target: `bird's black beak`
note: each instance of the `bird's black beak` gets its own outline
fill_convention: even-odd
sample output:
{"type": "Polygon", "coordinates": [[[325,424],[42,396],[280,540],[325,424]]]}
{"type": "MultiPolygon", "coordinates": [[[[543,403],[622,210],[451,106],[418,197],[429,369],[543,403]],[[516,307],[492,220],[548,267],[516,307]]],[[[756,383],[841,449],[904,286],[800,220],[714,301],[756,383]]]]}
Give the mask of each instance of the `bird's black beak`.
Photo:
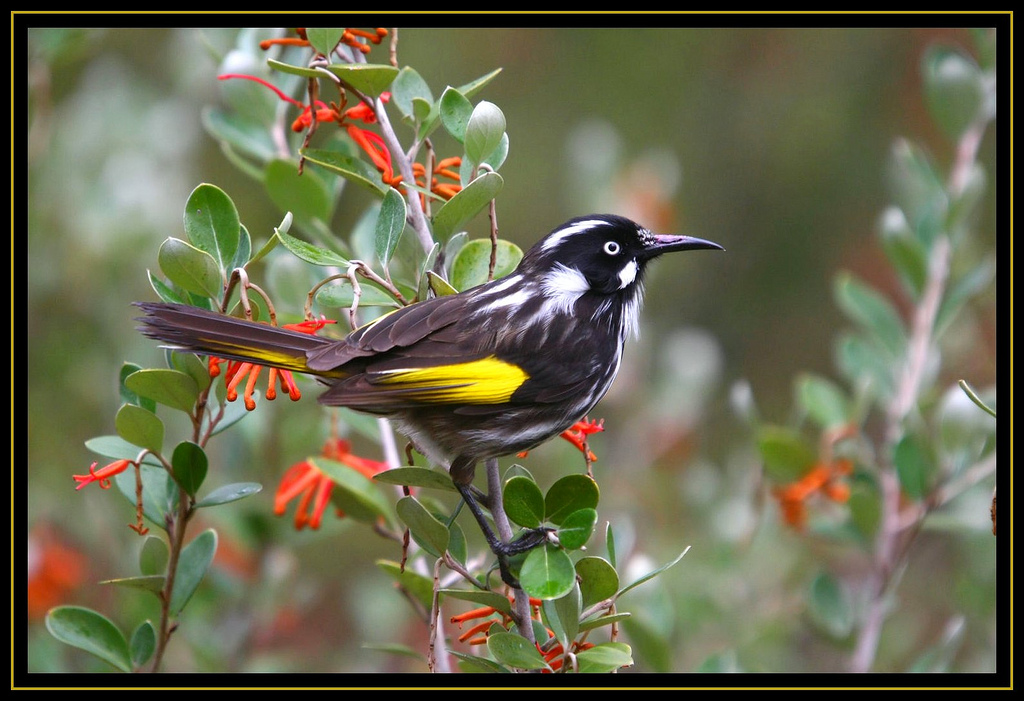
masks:
{"type": "Polygon", "coordinates": [[[707,240],[691,236],[664,234],[652,234],[652,241],[645,246],[645,254],[648,259],[656,257],[668,252],[703,249],[710,249],[725,250],[721,245],[707,240]]]}

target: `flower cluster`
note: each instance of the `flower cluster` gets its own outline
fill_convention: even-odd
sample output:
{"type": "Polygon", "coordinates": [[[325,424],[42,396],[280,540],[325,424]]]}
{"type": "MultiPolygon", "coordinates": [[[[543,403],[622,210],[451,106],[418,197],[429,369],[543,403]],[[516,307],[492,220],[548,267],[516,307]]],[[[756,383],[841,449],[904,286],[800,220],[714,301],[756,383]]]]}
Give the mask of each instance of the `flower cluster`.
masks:
{"type": "MultiPolygon", "coordinates": [[[[283,515],[292,500],[299,498],[295,514],[295,527],[298,531],[307,526],[313,529],[319,529],[335,483],[310,460],[306,460],[289,467],[282,479],[275,494],[274,507],[274,515],[283,515]]],[[[345,465],[369,478],[390,467],[387,463],[368,459],[351,453],[351,444],[346,440],[334,438],[327,441],[320,452],[322,456],[345,465]]],[[[338,516],[343,517],[344,513],[340,510],[335,510],[338,516]]]]}
{"type": "MultiPolygon", "coordinates": [[[[495,608],[486,606],[452,616],[449,620],[461,628],[466,621],[481,620],[459,635],[458,640],[469,645],[486,645],[489,632],[494,625],[498,625],[507,630],[511,623],[511,617],[495,608]]],[[[549,629],[550,643],[543,646],[537,643],[537,648],[552,672],[562,668],[566,652],[562,644],[555,639],[553,634],[549,629]]],[[[540,611],[542,600],[530,597],[529,602],[533,619],[541,620],[540,611]]],[[[575,653],[593,647],[593,643],[573,641],[570,646],[571,652],[575,653]]]]}
{"type": "Polygon", "coordinates": [[[851,474],[853,470],[853,462],[847,459],[837,459],[830,462],[823,461],[816,464],[800,479],[787,485],[773,489],[773,495],[778,499],[785,522],[800,531],[807,525],[807,503],[814,495],[819,494],[836,503],[846,503],[850,495],[850,487],[843,478],[851,474]]]}
{"type": "MultiPolygon", "coordinates": [[[[258,378],[264,366],[252,362],[228,360],[210,356],[208,368],[211,378],[217,378],[223,372],[227,389],[226,399],[234,402],[238,396],[238,387],[244,382],[243,399],[247,410],[251,411],[255,409],[256,404],[253,396],[258,378]],[[226,371],[221,367],[226,364],[226,371]]],[[[290,371],[276,368],[269,368],[267,389],[265,394],[266,400],[274,400],[278,394],[274,383],[279,381],[282,390],[295,402],[302,397],[290,371]]],[[[331,320],[323,319],[319,320],[310,320],[293,324],[286,324],[282,328],[309,334],[314,334],[326,325],[335,322],[331,320]]]]}
{"type": "MultiPolygon", "coordinates": [[[[345,28],[339,43],[344,44],[364,54],[370,53],[371,48],[370,44],[378,45],[388,34],[387,29],[378,27],[371,31],[354,28],[345,28]]],[[[265,40],[260,42],[260,48],[266,50],[276,45],[310,47],[310,43],[307,38],[305,28],[296,28],[297,37],[287,37],[265,40]]]]}
{"type": "MultiPolygon", "coordinates": [[[[560,437],[566,440],[576,447],[585,457],[588,462],[593,462],[597,461],[597,457],[589,448],[587,440],[587,436],[591,434],[604,431],[604,419],[593,421],[585,418],[582,420],[578,421],[571,427],[560,434],[560,437]]],[[[520,458],[527,456],[528,450],[517,454],[520,458]]]]}

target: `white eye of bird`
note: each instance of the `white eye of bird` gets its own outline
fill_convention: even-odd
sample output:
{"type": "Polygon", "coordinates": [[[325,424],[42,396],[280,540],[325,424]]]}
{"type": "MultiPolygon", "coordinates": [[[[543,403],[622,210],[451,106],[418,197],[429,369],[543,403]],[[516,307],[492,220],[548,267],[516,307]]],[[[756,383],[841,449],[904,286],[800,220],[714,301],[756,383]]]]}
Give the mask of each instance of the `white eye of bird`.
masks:
{"type": "Polygon", "coordinates": [[[615,241],[609,241],[604,244],[603,248],[604,252],[610,255],[617,255],[621,249],[619,244],[615,241]]]}

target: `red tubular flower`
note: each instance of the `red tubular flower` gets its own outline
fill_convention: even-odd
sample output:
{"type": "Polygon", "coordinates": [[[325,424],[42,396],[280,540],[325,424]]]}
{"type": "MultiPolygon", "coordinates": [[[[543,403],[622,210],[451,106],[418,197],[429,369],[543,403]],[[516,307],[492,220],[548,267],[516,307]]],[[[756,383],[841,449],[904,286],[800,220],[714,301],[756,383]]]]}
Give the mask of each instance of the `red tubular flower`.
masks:
{"type": "Polygon", "coordinates": [[[852,473],[853,465],[849,459],[838,459],[831,462],[818,462],[810,471],[797,481],[784,486],[773,489],[773,494],[779,502],[784,521],[796,530],[803,530],[807,521],[807,503],[814,495],[819,494],[836,503],[845,503],[850,498],[850,487],[840,479],[852,473]]]}
{"type": "MultiPolygon", "coordinates": [[[[311,529],[318,529],[329,503],[334,484],[332,480],[317,468],[313,462],[307,460],[296,464],[287,470],[281,481],[275,494],[274,513],[279,516],[285,513],[288,503],[294,499],[299,498],[295,514],[295,528],[300,530],[308,525],[311,529]]],[[[339,439],[331,439],[326,442],[321,452],[322,456],[341,463],[359,472],[369,478],[389,467],[387,463],[372,460],[350,453],[350,442],[339,439]]],[[[341,511],[337,510],[339,517],[344,515],[341,511]]]]}
{"type": "MultiPolygon", "coordinates": [[[[597,457],[589,448],[587,444],[587,436],[591,434],[604,431],[604,420],[591,421],[586,418],[577,422],[570,428],[560,434],[560,437],[568,441],[584,454],[589,462],[593,462],[597,461],[597,457]]],[[[518,453],[518,457],[526,457],[529,451],[518,453]]]]}
{"type": "Polygon", "coordinates": [[[73,479],[79,483],[76,487],[77,491],[89,484],[97,481],[101,489],[110,489],[110,478],[124,471],[134,463],[130,460],[122,459],[109,464],[96,471],[97,462],[93,462],[89,468],[89,475],[73,475],[73,479]]]}
{"type": "MultiPolygon", "coordinates": [[[[263,366],[251,362],[228,360],[210,356],[208,367],[211,378],[217,378],[222,372],[222,364],[227,362],[227,368],[224,374],[227,391],[226,397],[228,401],[235,401],[238,396],[238,387],[244,383],[243,399],[247,410],[252,411],[257,405],[253,397],[257,380],[263,366]]],[[[274,381],[279,381],[281,389],[294,401],[301,399],[301,393],[296,384],[291,371],[274,368],[269,368],[269,379],[265,396],[269,400],[274,400],[278,396],[274,381]]],[[[284,325],[282,328],[313,335],[327,324],[336,323],[333,320],[319,319],[284,325]]]]}

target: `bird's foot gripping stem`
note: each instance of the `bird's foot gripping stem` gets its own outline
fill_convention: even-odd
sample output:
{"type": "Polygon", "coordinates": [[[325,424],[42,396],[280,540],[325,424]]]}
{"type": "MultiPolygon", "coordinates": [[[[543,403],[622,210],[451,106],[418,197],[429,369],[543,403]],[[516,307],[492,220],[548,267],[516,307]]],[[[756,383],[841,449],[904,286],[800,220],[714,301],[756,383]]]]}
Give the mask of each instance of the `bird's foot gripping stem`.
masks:
{"type": "Polygon", "coordinates": [[[482,508],[472,489],[469,485],[462,485],[455,483],[457,488],[479,525],[491,550],[497,558],[502,580],[511,587],[518,589],[520,585],[517,579],[511,572],[509,561],[511,557],[527,552],[549,541],[554,529],[542,527],[527,530],[515,540],[508,542],[502,541],[492,529],[482,508]]]}

